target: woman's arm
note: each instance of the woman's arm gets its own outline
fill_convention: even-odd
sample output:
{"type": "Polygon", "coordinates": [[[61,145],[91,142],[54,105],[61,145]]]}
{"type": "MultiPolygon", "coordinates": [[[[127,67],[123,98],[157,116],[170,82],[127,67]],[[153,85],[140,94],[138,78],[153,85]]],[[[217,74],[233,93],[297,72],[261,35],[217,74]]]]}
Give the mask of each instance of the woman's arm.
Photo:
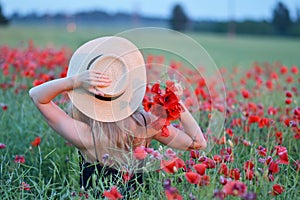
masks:
{"type": "MultiPolygon", "coordinates": [[[[184,111],[180,113],[180,120],[182,124],[184,130],[182,131],[172,126],[172,125],[168,126],[169,133],[169,137],[165,137],[158,133],[153,138],[171,147],[184,150],[199,149],[205,149],[207,145],[207,143],[204,137],[200,127],[191,114],[181,101],[179,101],[184,110],[184,111]]],[[[178,97],[180,100],[180,97],[183,93],[183,89],[180,84],[175,83],[175,93],[178,97]]]]}
{"type": "Polygon", "coordinates": [[[202,150],[206,148],[207,144],[202,132],[199,126],[189,111],[184,107],[185,111],[181,113],[180,118],[183,128],[183,130],[178,129],[171,125],[168,126],[169,135],[168,137],[162,136],[159,132],[155,134],[153,138],[164,144],[177,149],[183,150],[202,149],[202,150]]]}
{"type": "Polygon", "coordinates": [[[184,132],[188,135],[190,136],[193,141],[192,147],[190,148],[193,148],[193,145],[198,148],[203,149],[205,149],[207,145],[207,143],[205,139],[202,131],[200,127],[192,115],[188,110],[183,103],[180,102],[185,111],[181,113],[180,118],[180,120],[184,129],[184,132]]]}
{"type": "Polygon", "coordinates": [[[106,86],[110,84],[108,77],[96,72],[92,71],[85,71],[77,75],[70,77],[63,78],[50,81],[43,84],[30,89],[29,94],[33,101],[36,106],[44,117],[49,126],[55,130],[59,134],[70,142],[74,145],[79,148],[83,148],[91,141],[87,134],[83,137],[79,133],[90,132],[90,127],[86,124],[77,120],[75,120],[69,116],[52,101],[56,96],[64,92],[70,91],[75,88],[82,87],[91,92],[98,95],[102,94],[100,90],[96,86],[106,86]]]}

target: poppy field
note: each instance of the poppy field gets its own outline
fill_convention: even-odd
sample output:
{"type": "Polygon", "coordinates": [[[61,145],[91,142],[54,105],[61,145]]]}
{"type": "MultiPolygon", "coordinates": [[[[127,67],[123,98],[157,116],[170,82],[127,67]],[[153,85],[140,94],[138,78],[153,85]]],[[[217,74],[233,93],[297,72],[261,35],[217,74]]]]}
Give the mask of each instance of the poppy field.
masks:
{"type": "MultiPolygon", "coordinates": [[[[196,96],[199,103],[198,107],[200,115],[199,124],[212,146],[208,151],[195,150],[183,151],[172,149],[154,142],[150,148],[140,147],[134,150],[135,158],[159,161],[159,168],[146,174],[147,187],[143,186],[137,191],[133,192],[130,199],[166,199],[170,200],[181,199],[243,199],[247,200],[262,199],[299,199],[300,195],[300,75],[300,66],[293,64],[288,65],[280,62],[254,62],[244,68],[232,66],[219,67],[225,86],[226,97],[222,100],[215,85],[207,85],[202,76],[193,76],[187,68],[184,73],[188,83],[193,84],[191,88],[184,90],[182,99],[186,107],[192,110],[193,102],[192,95],[196,96]],[[222,113],[226,116],[221,133],[210,135],[207,125],[211,117],[211,113],[215,110],[222,113]],[[219,99],[223,104],[216,103],[210,98],[219,99]]],[[[30,40],[27,45],[22,47],[15,47],[7,45],[0,45],[0,107],[0,116],[1,120],[0,133],[0,193],[1,199],[94,199],[93,193],[82,191],[79,187],[79,175],[78,154],[76,149],[50,129],[31,101],[28,95],[28,90],[32,87],[56,78],[65,77],[70,57],[74,51],[70,48],[46,47],[40,47],[30,40]]],[[[144,56],[150,74],[155,72],[156,68],[162,65],[166,65],[173,69],[178,69],[184,64],[179,61],[170,61],[163,55],[150,54],[144,56]]],[[[122,199],[122,195],[116,186],[111,185],[109,189],[102,192],[101,197],[108,199],[122,199]]],[[[158,94],[158,89],[155,85],[150,87],[144,102],[144,106],[149,104],[151,95],[158,94]]],[[[55,99],[55,103],[64,108],[68,105],[67,95],[63,94],[55,99]]],[[[129,177],[123,174],[122,181],[127,182],[129,177]]],[[[165,137],[169,135],[164,131],[165,137]]]]}

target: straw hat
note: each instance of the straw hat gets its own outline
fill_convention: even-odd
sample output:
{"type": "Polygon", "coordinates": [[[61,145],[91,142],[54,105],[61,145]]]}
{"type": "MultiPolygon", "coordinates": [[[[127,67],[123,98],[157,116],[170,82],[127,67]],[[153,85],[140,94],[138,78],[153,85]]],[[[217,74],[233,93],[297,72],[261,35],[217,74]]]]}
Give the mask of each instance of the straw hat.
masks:
{"type": "Polygon", "coordinates": [[[142,55],[135,45],[126,39],[114,36],[103,37],[92,40],[79,47],[72,56],[69,65],[67,76],[71,76],[79,73],[85,70],[97,70],[109,76],[112,82],[109,86],[100,88],[104,95],[105,96],[96,96],[93,94],[82,88],[76,88],[68,93],[71,101],[76,108],[89,117],[98,121],[109,122],[119,121],[129,116],[141,105],[146,89],[146,70],[144,60],[142,55]]]}

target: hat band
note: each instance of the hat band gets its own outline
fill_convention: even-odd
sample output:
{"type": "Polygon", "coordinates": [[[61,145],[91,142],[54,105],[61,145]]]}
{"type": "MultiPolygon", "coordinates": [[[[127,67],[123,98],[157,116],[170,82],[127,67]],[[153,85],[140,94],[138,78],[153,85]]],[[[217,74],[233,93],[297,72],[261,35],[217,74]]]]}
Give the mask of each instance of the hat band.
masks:
{"type": "Polygon", "coordinates": [[[99,95],[95,95],[95,99],[96,98],[100,100],[107,101],[112,101],[118,98],[123,95],[125,91],[119,95],[112,97],[107,97],[99,95]]]}
{"type": "Polygon", "coordinates": [[[104,54],[101,54],[97,56],[92,59],[91,60],[88,64],[87,69],[88,70],[89,70],[91,66],[95,61],[95,60],[103,55],[104,54]]]}

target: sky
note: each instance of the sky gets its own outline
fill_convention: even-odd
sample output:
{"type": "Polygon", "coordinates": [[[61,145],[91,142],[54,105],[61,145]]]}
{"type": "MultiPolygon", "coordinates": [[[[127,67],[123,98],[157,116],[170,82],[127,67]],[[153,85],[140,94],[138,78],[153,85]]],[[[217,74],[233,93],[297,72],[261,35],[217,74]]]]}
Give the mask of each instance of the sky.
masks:
{"type": "MultiPolygon", "coordinates": [[[[162,17],[167,18],[171,15],[171,11],[174,5],[178,3],[182,6],[186,14],[191,18],[197,20],[209,19],[214,20],[227,20],[233,18],[237,20],[251,19],[258,20],[263,19],[270,20],[272,16],[272,11],[279,0],[24,0],[0,0],[0,1],[4,15],[10,16],[14,13],[18,13],[24,15],[31,13],[44,14],[66,13],[70,14],[81,11],[100,10],[112,13],[121,12],[133,13],[134,12],[142,15],[156,17],[162,17]]],[[[300,0],[281,0],[289,9],[291,17],[294,19],[296,18],[296,8],[300,9],[300,0]]]]}

